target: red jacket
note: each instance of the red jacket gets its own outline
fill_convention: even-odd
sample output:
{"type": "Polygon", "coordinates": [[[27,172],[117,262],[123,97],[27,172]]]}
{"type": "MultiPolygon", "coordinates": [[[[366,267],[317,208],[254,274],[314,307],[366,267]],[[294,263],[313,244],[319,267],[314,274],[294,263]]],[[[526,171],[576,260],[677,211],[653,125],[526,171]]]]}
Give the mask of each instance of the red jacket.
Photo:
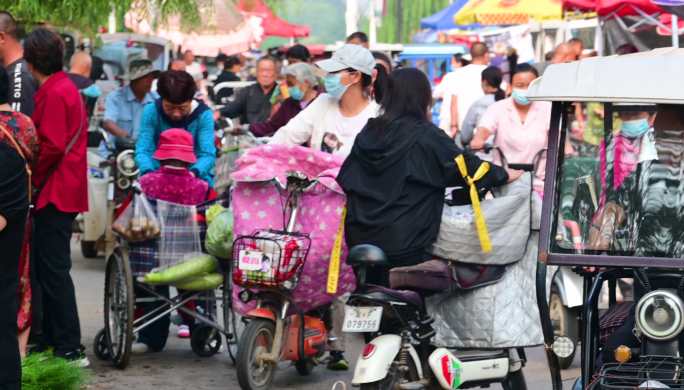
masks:
{"type": "Polygon", "coordinates": [[[85,107],[77,88],[64,72],[60,71],[52,76],[39,88],[34,97],[35,109],[32,117],[42,149],[33,172],[32,181],[34,186],[39,186],[52,166],[62,158],[68,144],[77,133],[82,123],[80,136],[72,148],[49,178],[36,202],[36,211],[52,203],[61,211],[73,213],[88,211],[87,166],[87,134],[88,126],[85,107]]]}

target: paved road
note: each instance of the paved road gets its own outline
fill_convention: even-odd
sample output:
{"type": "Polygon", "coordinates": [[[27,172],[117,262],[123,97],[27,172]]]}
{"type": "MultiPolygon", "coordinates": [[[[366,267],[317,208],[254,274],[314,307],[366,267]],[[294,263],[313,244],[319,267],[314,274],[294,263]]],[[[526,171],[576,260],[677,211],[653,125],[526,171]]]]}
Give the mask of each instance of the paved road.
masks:
{"type": "MultiPolygon", "coordinates": [[[[72,247],[72,257],[74,261],[72,272],[76,287],[83,341],[88,348],[87,352],[91,363],[90,369],[93,379],[92,388],[107,389],[160,389],[171,390],[190,389],[194,390],[213,389],[239,389],[235,371],[227,352],[210,358],[200,358],[191,351],[188,340],[181,340],[176,337],[177,329],[173,324],[166,349],[162,352],[143,355],[133,355],[128,368],[119,371],[108,362],[99,361],[92,353],[92,345],[95,334],[103,327],[103,299],[105,263],[103,257],[91,260],[83,259],[79,246],[75,243],[72,247]]],[[[349,390],[353,371],[343,372],[334,372],[318,366],[309,376],[303,377],[298,375],[294,368],[278,372],[273,389],[295,389],[308,390],[331,389],[336,381],[345,381],[349,390]]],[[[524,370],[529,390],[550,389],[550,377],[542,348],[527,349],[529,362],[524,370]]],[[[362,338],[348,336],[348,349],[347,356],[353,365],[363,346],[362,338]]],[[[565,381],[565,388],[569,389],[574,380],[579,374],[579,355],[569,370],[562,371],[564,379],[574,379],[565,381]]],[[[492,389],[500,389],[500,386],[492,386],[492,389]]]]}

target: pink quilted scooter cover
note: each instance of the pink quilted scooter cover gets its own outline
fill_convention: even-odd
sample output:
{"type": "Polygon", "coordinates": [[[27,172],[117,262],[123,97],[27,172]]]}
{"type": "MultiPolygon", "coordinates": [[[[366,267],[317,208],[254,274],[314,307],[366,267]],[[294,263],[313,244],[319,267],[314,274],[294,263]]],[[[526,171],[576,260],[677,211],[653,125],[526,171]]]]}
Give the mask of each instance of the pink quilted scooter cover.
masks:
{"type": "MultiPolygon", "coordinates": [[[[324,185],[317,188],[316,192],[325,189],[323,193],[307,193],[302,196],[295,231],[310,234],[311,246],[300,281],[293,295],[293,302],[305,312],[329,302],[338,296],[354,289],[355,283],[352,267],[346,265],[347,247],[343,239],[338,289],[336,294],[325,293],[330,259],[340,223],[345,197],[335,179],[344,160],[340,157],[299,146],[283,145],[263,145],[251,150],[237,161],[238,170],[230,175],[235,185],[233,190],[234,226],[234,236],[250,235],[257,229],[284,230],[283,206],[286,200],[282,198],[272,185],[271,180],[277,175],[282,182],[286,181],[285,173],[289,170],[296,170],[305,173],[310,179],[317,178],[324,185]]],[[[238,287],[234,291],[234,309],[243,314],[255,306],[255,302],[245,305],[236,296],[242,289],[238,287]]]]}

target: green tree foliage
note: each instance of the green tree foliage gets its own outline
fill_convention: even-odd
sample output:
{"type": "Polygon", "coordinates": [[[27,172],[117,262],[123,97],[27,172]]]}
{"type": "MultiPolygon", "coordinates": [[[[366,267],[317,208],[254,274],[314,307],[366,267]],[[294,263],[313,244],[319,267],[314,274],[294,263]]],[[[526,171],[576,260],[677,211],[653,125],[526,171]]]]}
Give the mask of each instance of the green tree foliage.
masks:
{"type": "MultiPolygon", "coordinates": [[[[309,26],[311,28],[310,37],[299,39],[299,43],[306,44],[320,43],[323,44],[331,44],[337,41],[344,41],[346,38],[346,26],[344,17],[346,10],[346,2],[341,0],[302,0],[296,1],[290,0],[280,1],[279,6],[274,12],[285,21],[292,24],[309,26]]],[[[289,39],[277,37],[267,37],[262,44],[262,49],[289,44],[289,39]]]]}
{"type": "Polygon", "coordinates": [[[386,5],[385,14],[382,20],[382,25],[377,32],[378,41],[386,43],[412,43],[413,36],[420,28],[420,19],[431,15],[445,8],[449,5],[449,0],[386,0],[386,5]]]}
{"type": "MultiPolygon", "coordinates": [[[[201,15],[214,12],[213,0],[72,0],[2,0],[2,9],[8,11],[28,25],[45,23],[61,27],[75,28],[85,32],[94,33],[99,27],[107,26],[109,14],[114,6],[119,21],[128,10],[133,10],[142,19],[146,18],[153,12],[159,15],[162,22],[172,15],[184,15],[181,19],[184,29],[190,31],[201,24],[201,15]]],[[[278,7],[283,0],[264,0],[264,3],[270,6],[278,7]]]]}

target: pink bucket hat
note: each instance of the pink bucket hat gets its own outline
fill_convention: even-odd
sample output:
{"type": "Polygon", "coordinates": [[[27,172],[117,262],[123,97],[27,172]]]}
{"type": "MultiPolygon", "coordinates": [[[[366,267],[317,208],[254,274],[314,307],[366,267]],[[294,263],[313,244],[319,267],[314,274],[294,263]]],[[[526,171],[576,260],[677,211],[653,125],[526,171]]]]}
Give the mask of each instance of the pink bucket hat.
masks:
{"type": "Polygon", "coordinates": [[[194,142],[192,134],[185,130],[176,128],[167,130],[161,133],[156,151],[152,157],[158,160],[162,160],[175,159],[190,163],[195,163],[197,160],[194,150],[194,142]]]}

